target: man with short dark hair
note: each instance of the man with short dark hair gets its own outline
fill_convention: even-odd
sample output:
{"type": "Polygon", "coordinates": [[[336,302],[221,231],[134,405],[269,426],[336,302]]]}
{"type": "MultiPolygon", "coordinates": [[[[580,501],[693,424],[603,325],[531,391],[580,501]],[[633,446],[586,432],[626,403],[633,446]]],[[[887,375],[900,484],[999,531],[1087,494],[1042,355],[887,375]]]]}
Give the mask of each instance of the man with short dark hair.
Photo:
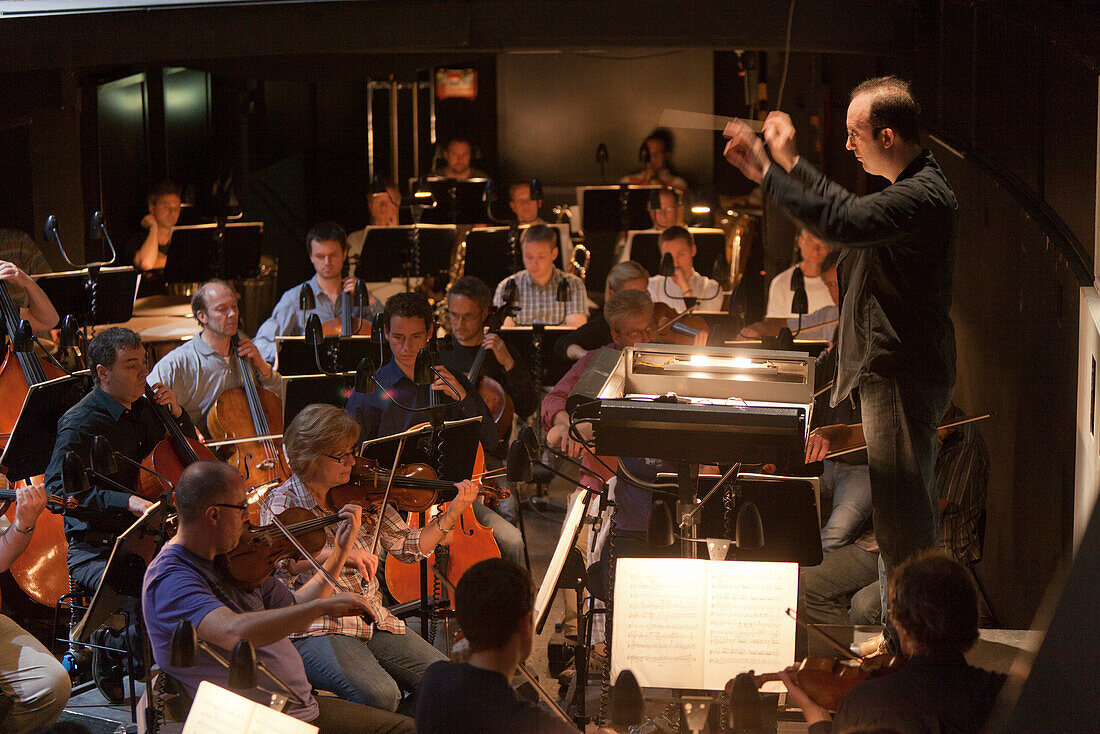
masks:
{"type": "Polygon", "coordinates": [[[199,334],[173,350],[159,360],[147,378],[151,384],[162,383],[170,387],[193,423],[209,438],[207,416],[217,400],[225,390],[241,387],[242,378],[236,357],[242,356],[259,377],[259,385],[282,395],[282,378],[262,357],[252,341],[239,332],[239,295],[222,280],[213,280],[199,286],[192,295],[191,304],[193,315],[202,327],[199,334]],[[236,352],[230,354],[234,336],[237,340],[236,352]]]}
{"type": "Polygon", "coordinates": [[[542,199],[532,199],[530,181],[522,181],[511,185],[509,189],[509,207],[515,215],[520,226],[538,223],[546,223],[539,214],[542,203],[542,199]]]}
{"type": "Polygon", "coordinates": [[[133,265],[142,271],[161,270],[165,267],[167,253],[170,246],[173,230],[179,219],[182,208],[182,188],[173,182],[165,181],[158,184],[148,195],[148,212],[141,221],[141,227],[147,231],[133,255],[133,265]]]}
{"type": "Polygon", "coordinates": [[[559,253],[558,242],[558,230],[543,224],[534,224],[524,231],[521,240],[524,270],[502,281],[497,287],[493,301],[498,307],[504,304],[504,292],[509,283],[515,283],[518,295],[516,316],[505,319],[504,326],[539,324],[548,325],[562,324],[578,328],[587,321],[587,297],[584,282],[576,275],[564,273],[556,264],[559,253]],[[565,303],[558,303],[557,298],[558,285],[564,279],[567,285],[570,299],[565,303]]]}
{"type": "Polygon", "coordinates": [[[671,187],[683,194],[688,190],[687,182],[681,177],[671,171],[671,160],[674,144],[672,134],[667,128],[655,128],[644,140],[639,152],[644,169],[623,177],[620,182],[625,184],[640,185],[658,184],[671,187]]]}
{"type": "Polygon", "coordinates": [[[432,175],[438,177],[459,180],[474,178],[484,178],[488,175],[479,169],[471,167],[472,153],[472,147],[468,139],[459,135],[454,135],[449,138],[442,151],[444,166],[433,170],[432,175]]]}
{"type": "MultiPolygon", "coordinates": [[[[341,317],[341,299],[354,292],[357,282],[356,277],[345,274],[345,266],[348,256],[348,240],[343,228],[333,222],[323,222],[314,226],[307,235],[307,250],[316,273],[311,279],[284,292],[269,317],[258,329],[253,341],[264,361],[270,364],[277,364],[276,336],[298,336],[304,334],[306,322],[311,314],[317,314],[322,322],[341,317]],[[314,296],[315,308],[308,310],[300,309],[299,297],[302,287],[308,285],[314,296]]],[[[372,297],[369,304],[352,303],[352,318],[369,319],[381,310],[381,301],[372,297]]]]}
{"type": "Polygon", "coordinates": [[[1007,676],[967,665],[964,655],[979,638],[977,594],[968,571],[960,564],[939,553],[926,551],[911,557],[896,568],[890,582],[890,610],[903,654],[909,659],[899,671],[865,680],[842,698],[834,719],[794,683],[796,667],[780,673],[791,702],[801,709],[812,734],[826,734],[832,731],[877,730],[907,733],[926,732],[979,732],[1007,676]]]}
{"type": "Polygon", "coordinates": [[[438,662],[429,667],[421,681],[417,710],[417,731],[421,734],[444,734],[466,732],[485,734],[575,734],[578,730],[549,711],[517,696],[510,683],[518,668],[530,655],[534,639],[534,591],[531,578],[525,569],[505,559],[494,558],[479,562],[467,570],[458,583],[455,593],[455,611],[457,620],[471,651],[468,661],[460,663],[438,662]]]}
{"type": "Polygon", "coordinates": [[[675,269],[673,276],[654,275],[649,279],[648,292],[654,303],[664,303],[679,312],[694,306],[701,310],[721,311],[722,291],[717,281],[699,274],[694,268],[693,259],[697,251],[692,234],[687,228],[675,224],[663,230],[658,237],[658,247],[662,260],[666,254],[671,257],[675,269]]]}
{"type": "MultiPolygon", "coordinates": [[[[234,579],[228,566],[215,560],[237,547],[248,524],[248,497],[243,478],[227,464],[201,460],[185,469],[175,488],[179,530],[151,562],[143,580],[142,598],[151,649],[158,666],[182,684],[192,698],[204,679],[225,687],[229,672],[201,649],[196,667],[179,668],[172,665],[171,645],[174,632],[181,620],[191,622],[198,638],[218,648],[225,659],[243,639],[253,644],[257,659],[293,691],[283,712],[314,725],[327,734],[358,732],[412,732],[412,722],[406,717],[332,697],[313,697],[301,657],[288,637],[322,615],[338,617],[368,613],[369,608],[361,595],[348,592],[335,594],[319,572],[292,593],[281,580],[269,576],[257,586],[251,588],[234,579]]],[[[360,527],[361,507],[347,504],[338,512],[342,519],[335,550],[322,565],[331,576],[339,573],[360,527]]],[[[257,671],[258,687],[240,693],[267,705],[271,691],[287,695],[274,678],[262,670],[257,671]]]]}
{"type": "MultiPolygon", "coordinates": [[[[763,127],[770,156],[749,126],[737,121],[726,126],[726,159],[763,187],[763,194],[820,237],[842,249],[839,262],[841,307],[836,346],[838,357],[831,399],[834,406],[858,387],[870,469],[875,532],[887,573],[917,551],[936,546],[938,522],[937,499],[932,479],[936,453],[936,428],[947,408],[955,379],[955,339],[950,315],[957,220],[957,200],[930,151],[920,146],[917,121],[919,108],[906,83],[894,76],[866,80],[853,91],[847,113],[847,145],[868,173],[885,177],[891,184],[878,192],[860,197],[829,180],[798,154],[794,128],[787,114],[772,111],[763,127]]],[[[837,436],[831,426],[814,430],[807,444],[807,462],[823,457],[837,436]]]]}

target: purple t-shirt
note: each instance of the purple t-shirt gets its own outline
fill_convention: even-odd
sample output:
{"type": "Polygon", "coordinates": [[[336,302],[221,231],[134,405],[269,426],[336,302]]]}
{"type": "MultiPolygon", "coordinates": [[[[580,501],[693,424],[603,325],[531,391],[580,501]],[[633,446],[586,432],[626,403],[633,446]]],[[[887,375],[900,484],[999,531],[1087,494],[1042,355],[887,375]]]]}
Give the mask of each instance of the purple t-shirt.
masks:
{"type": "MultiPolygon", "coordinates": [[[[225,687],[229,674],[222,665],[200,650],[196,667],[184,669],[169,665],[172,636],[179,621],[187,618],[197,629],[207,613],[223,606],[239,613],[286,607],[295,604],[293,594],[282,582],[271,577],[256,589],[244,591],[226,579],[213,563],[191,552],[179,544],[167,544],[148,566],[144,578],[142,600],[144,618],[154,658],[158,666],[183,684],[190,695],[194,696],[201,681],[206,680],[225,687]]],[[[287,637],[256,650],[256,657],[284,682],[306,703],[301,707],[291,699],[287,702],[285,713],[305,721],[313,721],[319,714],[318,705],[313,697],[300,655],[287,637]]],[[[260,670],[256,682],[265,689],[278,693],[284,691],[260,670]]],[[[258,689],[238,692],[261,703],[268,703],[269,696],[258,689]]],[[[219,650],[227,660],[231,655],[230,651],[219,650]]]]}

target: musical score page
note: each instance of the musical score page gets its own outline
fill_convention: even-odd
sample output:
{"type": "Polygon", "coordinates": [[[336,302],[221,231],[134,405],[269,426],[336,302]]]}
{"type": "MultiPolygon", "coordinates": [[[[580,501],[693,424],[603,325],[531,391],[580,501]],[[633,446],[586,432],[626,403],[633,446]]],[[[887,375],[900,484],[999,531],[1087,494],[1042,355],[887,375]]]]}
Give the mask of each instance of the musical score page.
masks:
{"type": "Polygon", "coordinates": [[[199,686],[194,700],[183,728],[182,734],[317,734],[318,727],[272,709],[207,681],[202,681],[199,686]]]}
{"type": "Polygon", "coordinates": [[[798,564],[788,563],[626,558],[618,560],[616,571],[611,658],[613,679],[622,669],[631,669],[642,687],[720,690],[736,674],[752,669],[759,673],[783,669],[794,661],[795,624],[784,612],[797,604],[798,564]]]}

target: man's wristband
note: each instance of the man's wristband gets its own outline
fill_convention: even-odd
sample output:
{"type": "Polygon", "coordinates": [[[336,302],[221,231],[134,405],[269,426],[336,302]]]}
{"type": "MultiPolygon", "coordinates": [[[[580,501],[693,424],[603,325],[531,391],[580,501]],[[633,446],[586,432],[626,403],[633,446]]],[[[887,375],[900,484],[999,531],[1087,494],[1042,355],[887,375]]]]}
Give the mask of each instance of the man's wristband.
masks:
{"type": "Polygon", "coordinates": [[[28,529],[24,529],[19,526],[18,518],[11,525],[17,533],[28,535],[32,534],[34,531],[36,526],[32,526],[28,529]]]}

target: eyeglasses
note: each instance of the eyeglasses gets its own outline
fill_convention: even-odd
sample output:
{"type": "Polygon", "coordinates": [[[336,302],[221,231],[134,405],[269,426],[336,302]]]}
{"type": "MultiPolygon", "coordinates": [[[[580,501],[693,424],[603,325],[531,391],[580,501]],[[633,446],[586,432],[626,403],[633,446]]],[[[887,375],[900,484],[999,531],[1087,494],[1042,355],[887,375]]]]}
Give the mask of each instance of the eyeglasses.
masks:
{"type": "Polygon", "coordinates": [[[356,454],[352,451],[347,451],[336,455],[330,454],[322,454],[338,463],[343,463],[345,459],[350,458],[354,459],[356,454]]]}
{"type": "Polygon", "coordinates": [[[654,335],[657,331],[656,326],[651,325],[641,329],[637,329],[627,332],[620,332],[623,337],[628,340],[634,342],[641,341],[647,337],[654,335]]]}
{"type": "Polygon", "coordinates": [[[218,503],[210,505],[213,507],[221,507],[233,509],[237,509],[242,515],[248,515],[248,505],[246,501],[240,504],[218,503]]]}

